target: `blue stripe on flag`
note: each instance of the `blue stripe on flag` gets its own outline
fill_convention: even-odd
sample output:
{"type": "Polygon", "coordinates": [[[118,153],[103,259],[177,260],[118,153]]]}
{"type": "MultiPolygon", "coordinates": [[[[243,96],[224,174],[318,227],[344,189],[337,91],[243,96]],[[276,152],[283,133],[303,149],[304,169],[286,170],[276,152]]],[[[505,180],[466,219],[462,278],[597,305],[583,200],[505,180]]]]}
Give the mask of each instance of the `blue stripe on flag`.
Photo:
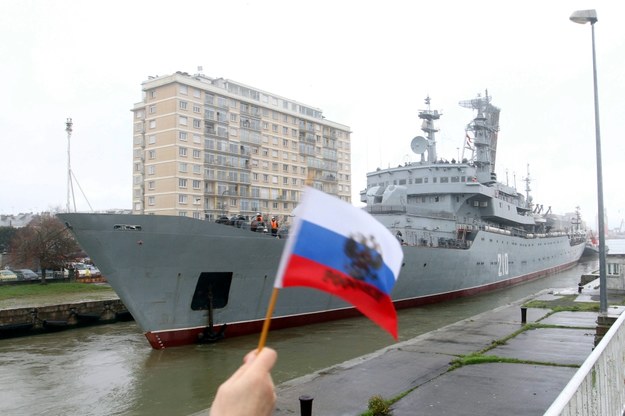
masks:
{"type": "MultiPolygon", "coordinates": [[[[346,253],[345,248],[348,238],[342,235],[308,221],[302,220],[295,245],[293,249],[293,253],[322,264],[351,276],[358,272],[363,272],[362,268],[358,269],[354,264],[355,258],[350,258],[346,253]]],[[[383,261],[381,267],[373,270],[373,273],[365,273],[364,281],[376,287],[381,291],[389,295],[395,283],[396,279],[391,270],[383,261]]],[[[363,246],[359,241],[357,245],[358,250],[362,250],[363,246]]],[[[373,253],[382,254],[375,251],[371,249],[373,253]]]]}

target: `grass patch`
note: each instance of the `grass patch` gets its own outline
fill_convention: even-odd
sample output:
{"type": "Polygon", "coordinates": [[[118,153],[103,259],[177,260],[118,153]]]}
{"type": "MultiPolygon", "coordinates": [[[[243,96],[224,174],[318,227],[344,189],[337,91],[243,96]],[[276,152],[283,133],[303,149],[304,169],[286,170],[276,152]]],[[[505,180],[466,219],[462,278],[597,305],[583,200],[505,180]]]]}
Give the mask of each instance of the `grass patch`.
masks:
{"type": "Polygon", "coordinates": [[[549,300],[533,300],[526,303],[523,306],[530,308],[550,309],[554,312],[570,311],[577,312],[598,312],[600,307],[599,303],[595,302],[576,302],[577,295],[566,295],[568,296],[563,296],[557,299],[549,300]]]}
{"type": "Polygon", "coordinates": [[[0,301],[11,299],[44,297],[72,293],[96,293],[115,292],[107,285],[100,285],[81,283],[71,283],[49,283],[44,285],[38,284],[4,285],[0,287],[0,301]]]}
{"type": "Polygon", "coordinates": [[[460,367],[468,365],[475,365],[489,363],[501,363],[524,364],[565,367],[579,368],[579,365],[573,364],[562,364],[547,362],[539,362],[526,360],[522,360],[515,358],[502,357],[491,355],[485,355],[478,353],[474,353],[468,355],[460,356],[452,361],[449,371],[451,371],[460,367]]]}

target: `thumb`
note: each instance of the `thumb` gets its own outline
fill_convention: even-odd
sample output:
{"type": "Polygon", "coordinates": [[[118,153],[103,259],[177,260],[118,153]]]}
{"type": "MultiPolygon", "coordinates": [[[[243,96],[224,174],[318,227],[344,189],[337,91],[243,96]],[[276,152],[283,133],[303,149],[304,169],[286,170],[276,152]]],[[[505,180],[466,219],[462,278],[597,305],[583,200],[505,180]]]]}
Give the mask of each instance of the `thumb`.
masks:
{"type": "Polygon", "coordinates": [[[255,354],[250,354],[249,359],[246,363],[251,367],[253,367],[263,371],[268,372],[272,369],[277,360],[277,352],[271,348],[264,347],[261,351],[255,354]]]}

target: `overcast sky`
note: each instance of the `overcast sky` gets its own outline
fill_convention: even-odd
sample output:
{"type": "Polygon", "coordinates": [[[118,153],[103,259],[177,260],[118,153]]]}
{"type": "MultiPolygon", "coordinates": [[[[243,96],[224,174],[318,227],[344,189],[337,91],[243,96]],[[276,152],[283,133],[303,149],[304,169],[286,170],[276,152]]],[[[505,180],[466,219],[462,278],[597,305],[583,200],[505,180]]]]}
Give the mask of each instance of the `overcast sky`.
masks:
{"type": "Polygon", "coordinates": [[[572,23],[568,18],[574,10],[596,8],[599,20],[595,26],[605,205],[610,228],[619,226],[625,215],[624,165],[625,159],[625,33],[622,22],[624,1],[387,1],[172,1],[48,1],[5,0],[0,3],[0,75],[5,82],[0,99],[0,215],[65,208],[67,197],[67,152],[66,117],[74,119],[70,161],[76,179],[75,194],[78,211],[98,210],[132,207],[132,105],[141,100],[141,83],[151,75],[166,75],[179,70],[194,74],[201,65],[206,76],[227,78],[322,109],[326,118],[349,126],[352,130],[353,201],[357,204],[369,171],[420,159],[410,151],[410,140],[420,133],[417,112],[425,108],[424,97],[431,96],[433,109],[442,110],[437,155],[452,160],[463,145],[464,129],[474,114],[457,104],[487,90],[501,111],[496,172],[500,180],[524,191],[528,163],[534,200],[559,212],[571,212],[579,205],[586,222],[596,224],[597,200],[591,35],[591,26],[572,23]]]}

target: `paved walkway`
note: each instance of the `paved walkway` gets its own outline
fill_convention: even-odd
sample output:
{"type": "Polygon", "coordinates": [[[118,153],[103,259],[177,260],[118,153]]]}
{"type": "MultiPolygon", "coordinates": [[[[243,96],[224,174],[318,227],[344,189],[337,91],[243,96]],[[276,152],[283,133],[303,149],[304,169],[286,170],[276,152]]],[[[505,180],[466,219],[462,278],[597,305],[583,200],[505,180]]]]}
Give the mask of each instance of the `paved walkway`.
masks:
{"type": "MultiPolygon", "coordinates": [[[[299,396],[306,395],[313,396],[313,416],[359,415],[366,412],[369,398],[377,394],[387,399],[406,394],[391,407],[393,416],[438,415],[542,415],[593,350],[597,312],[560,312],[551,314],[549,309],[527,309],[527,323],[538,322],[545,326],[525,327],[521,322],[521,305],[530,299],[551,300],[565,295],[578,294],[576,289],[545,292],[453,324],[381,350],[282,384],[277,387],[277,407],[274,415],[300,415],[299,396]],[[494,362],[451,368],[451,361],[459,356],[478,352],[492,346],[484,355],[518,359],[521,363],[494,362]]],[[[581,301],[597,301],[596,287],[590,283],[584,289],[585,294],[577,299],[581,301]]]]}

